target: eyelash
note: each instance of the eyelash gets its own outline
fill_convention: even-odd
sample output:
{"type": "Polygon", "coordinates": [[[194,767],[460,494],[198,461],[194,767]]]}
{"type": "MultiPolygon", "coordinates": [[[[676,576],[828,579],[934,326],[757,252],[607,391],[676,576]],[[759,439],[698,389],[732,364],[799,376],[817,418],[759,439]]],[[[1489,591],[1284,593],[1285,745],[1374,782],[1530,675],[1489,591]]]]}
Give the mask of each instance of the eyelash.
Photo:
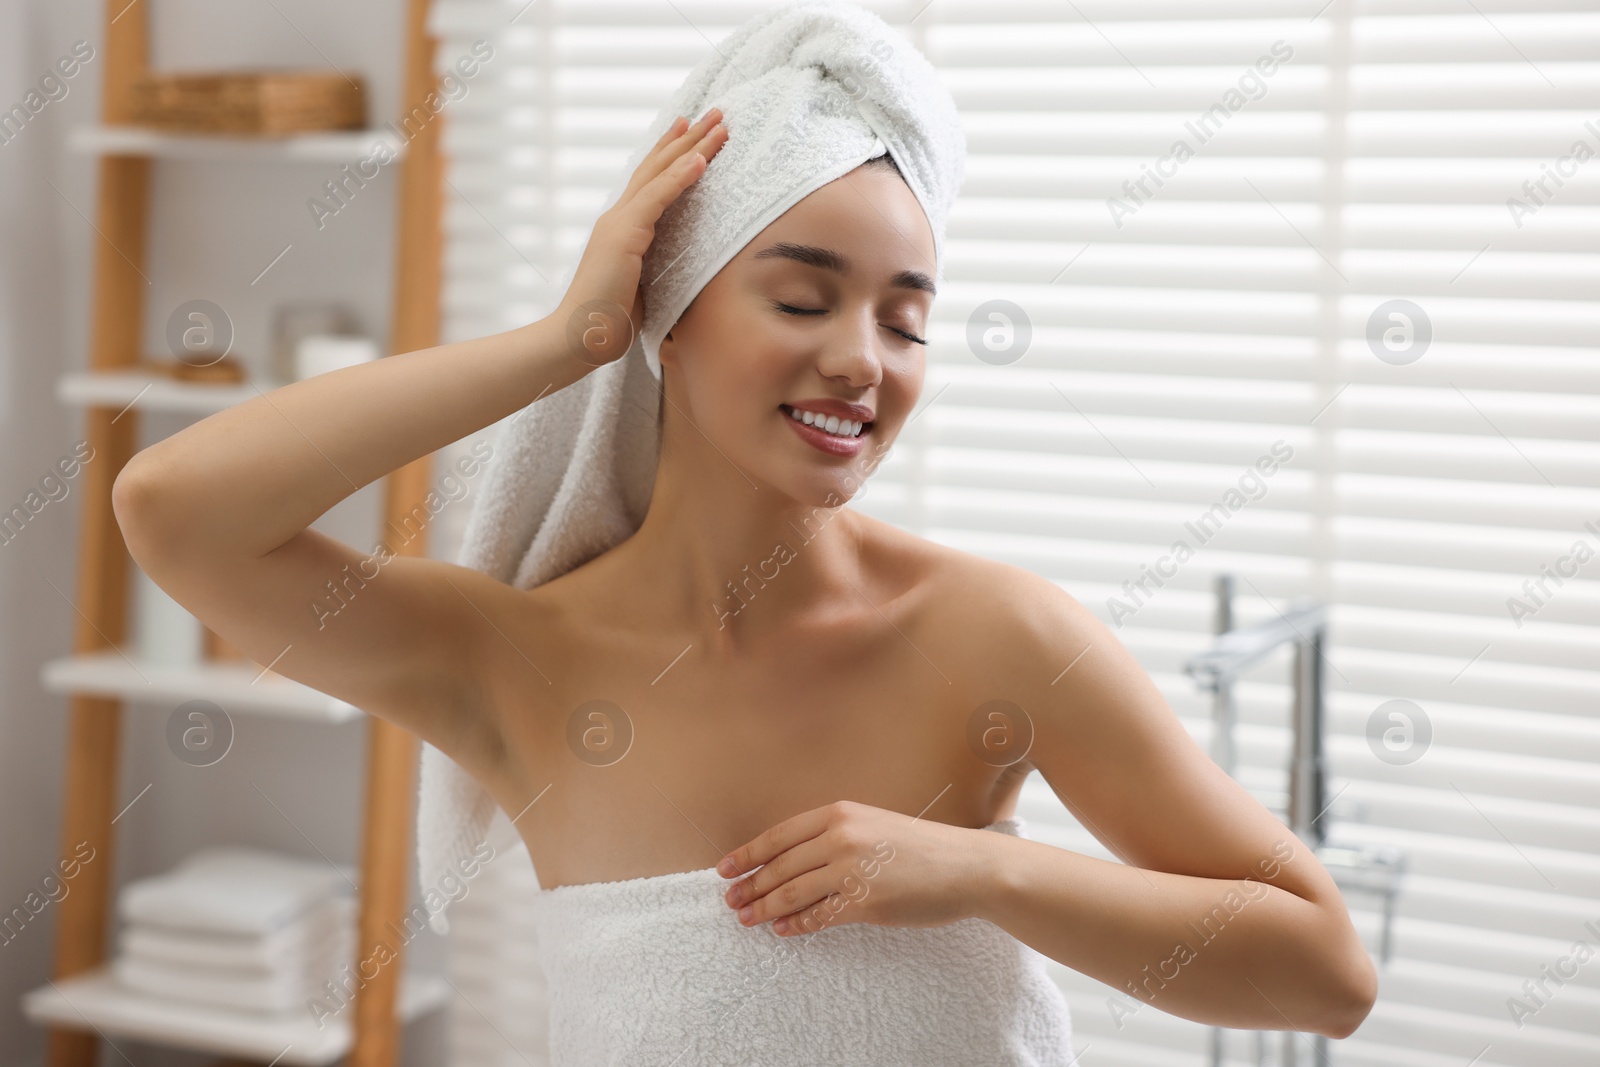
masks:
{"type": "MultiPolygon", "coordinates": [[[[773,306],[781,312],[793,315],[810,315],[825,313],[820,309],[806,309],[796,307],[779,302],[774,302],[773,306]]],[[[893,327],[884,327],[917,344],[927,345],[929,341],[893,327]]]]}

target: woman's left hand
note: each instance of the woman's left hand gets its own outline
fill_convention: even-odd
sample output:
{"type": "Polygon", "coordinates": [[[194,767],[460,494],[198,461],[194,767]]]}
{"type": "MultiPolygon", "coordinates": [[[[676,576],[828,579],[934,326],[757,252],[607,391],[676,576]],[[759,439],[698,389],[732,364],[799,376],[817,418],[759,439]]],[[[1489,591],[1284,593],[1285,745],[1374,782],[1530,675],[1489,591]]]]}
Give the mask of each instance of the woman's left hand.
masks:
{"type": "Polygon", "coordinates": [[[986,855],[974,836],[989,831],[952,826],[850,801],[840,801],[802,813],[776,825],[728,854],[716,868],[725,878],[738,878],[725,897],[732,909],[751,909],[737,920],[748,928],[771,920],[778,935],[815,932],[832,924],[858,922],[897,927],[928,927],[944,925],[973,915],[972,906],[982,889],[986,855]]]}

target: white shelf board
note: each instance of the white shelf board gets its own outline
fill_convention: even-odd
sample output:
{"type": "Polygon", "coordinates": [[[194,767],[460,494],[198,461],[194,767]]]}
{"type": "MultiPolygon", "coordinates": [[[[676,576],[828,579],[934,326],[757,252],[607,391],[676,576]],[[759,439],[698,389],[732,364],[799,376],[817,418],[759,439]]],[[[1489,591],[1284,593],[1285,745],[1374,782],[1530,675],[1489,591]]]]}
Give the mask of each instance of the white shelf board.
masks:
{"type": "Polygon", "coordinates": [[[227,384],[191,383],[145,372],[130,371],[126,372],[74,372],[62,375],[57,382],[57,400],[66,405],[112,407],[120,410],[137,399],[137,410],[206,415],[218,412],[278,387],[277,382],[259,382],[260,392],[251,383],[227,384]]]}
{"type": "MultiPolygon", "coordinates": [[[[112,1039],[122,1037],[167,1046],[241,1057],[282,1066],[332,1064],[352,1047],[352,1007],[320,1022],[308,1008],[280,1015],[253,1014],[160,997],[122,987],[106,965],[85,974],[37,987],[22,996],[22,1007],[32,1023],[82,1030],[94,1028],[112,1039]]],[[[439,976],[404,974],[398,1008],[401,1019],[408,1022],[440,1007],[449,996],[449,985],[439,976]]]]}
{"type": "Polygon", "coordinates": [[[227,711],[335,723],[361,718],[364,713],[357,707],[288,678],[269,672],[263,674],[260,665],[206,662],[195,666],[174,666],[145,660],[129,649],[121,653],[113,650],[51,659],[41,667],[41,682],[48,691],[67,694],[89,694],[142,702],[179,702],[191,699],[211,700],[227,711]]]}
{"type": "Polygon", "coordinates": [[[83,154],[137,156],[180,159],[344,163],[372,157],[379,141],[388,145],[396,161],[405,153],[406,139],[387,128],[309,133],[266,137],[176,133],[137,126],[89,126],[76,128],[69,133],[69,148],[83,154]]]}

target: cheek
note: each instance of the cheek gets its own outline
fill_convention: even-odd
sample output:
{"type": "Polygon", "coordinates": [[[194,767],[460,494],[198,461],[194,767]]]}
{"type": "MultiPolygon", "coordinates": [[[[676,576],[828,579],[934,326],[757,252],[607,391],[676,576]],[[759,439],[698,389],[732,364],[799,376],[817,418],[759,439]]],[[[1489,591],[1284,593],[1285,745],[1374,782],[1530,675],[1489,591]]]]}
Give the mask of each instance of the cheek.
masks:
{"type": "Polygon", "coordinates": [[[738,313],[719,316],[715,328],[696,333],[692,355],[684,361],[685,383],[697,424],[714,436],[737,436],[763,425],[787,396],[785,384],[789,377],[784,351],[769,332],[763,331],[758,316],[738,313]]]}
{"type": "Polygon", "coordinates": [[[756,310],[730,316],[725,320],[717,341],[717,371],[721,380],[717,389],[739,408],[752,413],[752,417],[761,418],[780,403],[792,398],[793,385],[809,354],[796,336],[756,310]]]}
{"type": "Polygon", "coordinates": [[[907,417],[922,392],[926,374],[926,358],[918,345],[918,351],[907,355],[903,360],[896,360],[885,364],[882,389],[885,394],[885,402],[892,400],[907,409],[907,417]]]}

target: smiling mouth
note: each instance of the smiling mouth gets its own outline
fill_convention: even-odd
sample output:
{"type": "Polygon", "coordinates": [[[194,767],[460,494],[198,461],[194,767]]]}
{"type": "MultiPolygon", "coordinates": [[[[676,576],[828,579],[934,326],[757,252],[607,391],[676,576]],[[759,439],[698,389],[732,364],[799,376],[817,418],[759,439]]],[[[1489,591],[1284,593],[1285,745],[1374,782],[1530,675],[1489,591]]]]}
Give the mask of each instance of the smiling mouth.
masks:
{"type": "Polygon", "coordinates": [[[801,411],[785,404],[780,404],[779,409],[791,420],[841,440],[858,440],[866,436],[875,425],[874,421],[862,422],[857,433],[849,434],[828,431],[825,425],[827,418],[808,411],[801,411]],[[807,415],[812,416],[813,421],[808,423],[804,420],[807,415]]]}

